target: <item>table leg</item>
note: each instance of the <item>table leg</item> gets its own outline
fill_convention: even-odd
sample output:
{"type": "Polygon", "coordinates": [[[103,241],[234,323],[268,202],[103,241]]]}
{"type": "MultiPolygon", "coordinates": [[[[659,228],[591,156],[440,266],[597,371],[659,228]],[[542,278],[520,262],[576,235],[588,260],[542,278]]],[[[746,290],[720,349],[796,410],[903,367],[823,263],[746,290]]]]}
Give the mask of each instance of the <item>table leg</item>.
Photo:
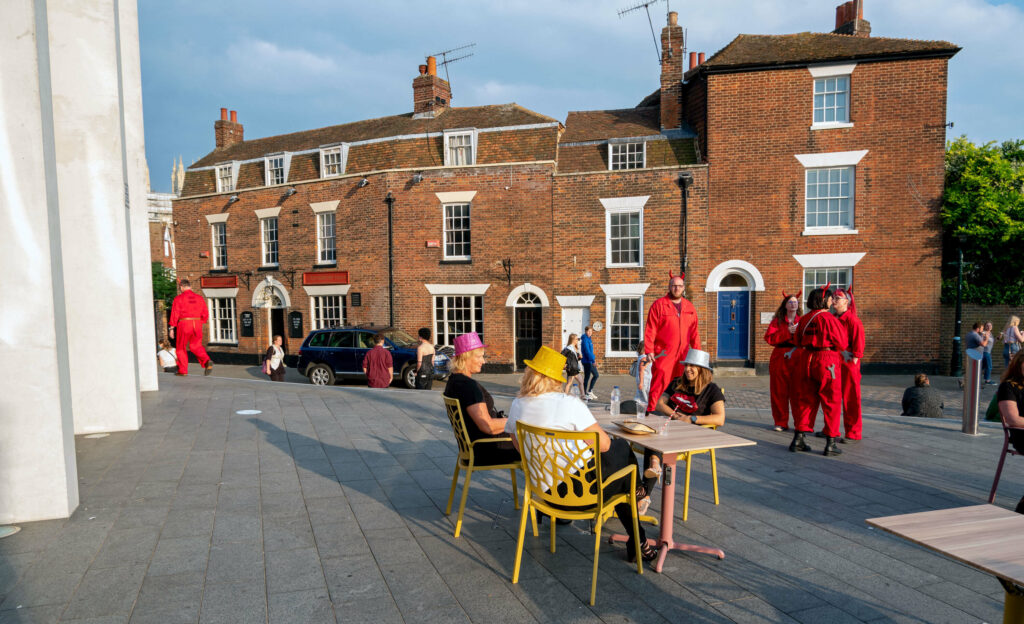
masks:
{"type": "Polygon", "coordinates": [[[1004,588],[1005,594],[1003,624],[1019,624],[1024,623],[1024,589],[1002,579],[998,579],[1004,588]]]}

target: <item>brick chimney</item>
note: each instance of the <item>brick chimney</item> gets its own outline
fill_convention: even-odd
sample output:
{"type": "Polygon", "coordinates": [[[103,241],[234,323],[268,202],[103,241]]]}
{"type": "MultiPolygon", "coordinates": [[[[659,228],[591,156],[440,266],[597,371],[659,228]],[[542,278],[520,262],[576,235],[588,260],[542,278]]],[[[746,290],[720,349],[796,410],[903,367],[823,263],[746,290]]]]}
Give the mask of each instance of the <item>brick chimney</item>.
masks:
{"type": "Polygon", "coordinates": [[[683,30],[678,24],[678,12],[669,12],[668,17],[668,24],[663,30],[661,36],[662,55],[661,64],[660,123],[662,130],[677,129],[681,127],[681,119],[682,115],[681,104],[682,83],[684,62],[682,50],[683,40],[683,30]]]}
{"type": "Polygon", "coordinates": [[[242,142],[244,134],[242,124],[237,122],[237,112],[233,110],[230,113],[230,121],[227,108],[220,108],[220,119],[215,122],[215,145],[216,149],[226,148],[242,142]]]}
{"type": "Polygon", "coordinates": [[[850,35],[860,37],[870,37],[871,27],[869,22],[863,19],[863,0],[850,0],[836,7],[836,18],[835,27],[832,34],[839,34],[850,35]]]}
{"type": "Polygon", "coordinates": [[[435,57],[427,57],[427,65],[419,65],[419,75],[413,80],[414,114],[426,114],[435,115],[440,113],[450,105],[451,97],[451,90],[448,82],[438,77],[435,57]]]}

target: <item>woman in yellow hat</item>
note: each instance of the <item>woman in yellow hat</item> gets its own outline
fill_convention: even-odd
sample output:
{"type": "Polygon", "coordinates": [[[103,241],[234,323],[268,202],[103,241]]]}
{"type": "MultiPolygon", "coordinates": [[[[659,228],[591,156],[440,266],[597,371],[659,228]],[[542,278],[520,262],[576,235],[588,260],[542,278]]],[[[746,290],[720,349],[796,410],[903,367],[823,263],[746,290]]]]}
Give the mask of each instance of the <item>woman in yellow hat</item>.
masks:
{"type": "MultiPolygon", "coordinates": [[[[602,474],[609,475],[629,465],[637,466],[637,460],[626,440],[610,438],[597,422],[584,403],[562,391],[562,385],[566,380],[563,374],[566,362],[565,356],[543,345],[533,359],[524,361],[527,367],[522,380],[518,396],[511,406],[505,431],[512,435],[514,447],[519,448],[519,442],[516,436],[516,422],[521,421],[529,425],[559,430],[574,431],[593,431],[599,433],[600,457],[602,474]]],[[[658,557],[658,549],[647,543],[644,528],[640,526],[641,555],[646,562],[658,557]]],[[[631,527],[633,510],[626,502],[615,507],[616,515],[625,527],[631,527]]],[[[628,478],[622,478],[605,487],[605,496],[611,496],[625,492],[629,485],[628,478]]],[[[627,551],[630,561],[635,560],[635,546],[630,540],[627,544],[627,551]]],[[[641,485],[636,498],[643,498],[648,495],[641,485]]],[[[583,456],[593,460],[592,453],[583,456]]]]}

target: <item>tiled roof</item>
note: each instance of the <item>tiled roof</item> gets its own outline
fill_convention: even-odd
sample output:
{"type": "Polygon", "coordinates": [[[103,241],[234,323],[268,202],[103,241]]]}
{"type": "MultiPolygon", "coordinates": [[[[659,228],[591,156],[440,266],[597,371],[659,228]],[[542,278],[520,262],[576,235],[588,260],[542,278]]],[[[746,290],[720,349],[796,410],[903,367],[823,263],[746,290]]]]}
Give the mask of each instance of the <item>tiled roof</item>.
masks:
{"type": "Polygon", "coordinates": [[[911,56],[925,54],[952,55],[959,51],[960,47],[948,42],[844,35],[803,32],[789,35],[740,35],[694,70],[687,72],[688,76],[694,71],[736,68],[839,61],[886,56],[911,56]]]}
{"type": "Polygon", "coordinates": [[[446,129],[467,128],[489,128],[546,123],[557,123],[557,120],[510,103],[510,104],[455,108],[451,108],[434,118],[414,119],[412,113],[366,120],[340,125],[250,140],[219,150],[215,150],[195,163],[190,168],[208,166],[227,161],[259,158],[265,155],[284,151],[293,152],[314,149],[322,145],[359,141],[396,136],[422,134],[427,132],[436,133],[446,129]]]}
{"type": "Polygon", "coordinates": [[[656,135],[660,133],[660,111],[657,106],[649,107],[614,110],[584,111],[569,111],[566,122],[566,129],[560,140],[563,143],[590,141],[612,138],[620,138],[656,135]]]}

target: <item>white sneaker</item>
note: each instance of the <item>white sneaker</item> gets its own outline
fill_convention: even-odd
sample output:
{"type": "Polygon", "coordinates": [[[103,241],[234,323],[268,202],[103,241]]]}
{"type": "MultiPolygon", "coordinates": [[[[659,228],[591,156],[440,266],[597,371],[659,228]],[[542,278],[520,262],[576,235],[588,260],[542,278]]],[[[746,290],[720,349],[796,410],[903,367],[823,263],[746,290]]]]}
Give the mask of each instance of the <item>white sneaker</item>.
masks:
{"type": "Polygon", "coordinates": [[[597,400],[597,397],[593,392],[589,392],[586,396],[587,399],[592,400],[597,400]]]}

